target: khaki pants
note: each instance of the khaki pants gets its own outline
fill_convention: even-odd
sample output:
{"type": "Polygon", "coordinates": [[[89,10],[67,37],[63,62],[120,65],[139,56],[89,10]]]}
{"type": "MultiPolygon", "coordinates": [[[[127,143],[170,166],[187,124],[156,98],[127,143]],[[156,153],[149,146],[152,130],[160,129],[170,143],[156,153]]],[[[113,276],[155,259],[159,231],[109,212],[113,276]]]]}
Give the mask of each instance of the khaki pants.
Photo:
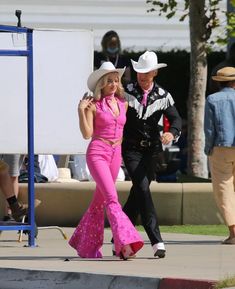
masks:
{"type": "Polygon", "coordinates": [[[235,147],[214,147],[213,151],[211,156],[209,156],[209,161],[212,179],[213,190],[216,203],[222,214],[225,222],[227,226],[235,225],[235,147]]]}

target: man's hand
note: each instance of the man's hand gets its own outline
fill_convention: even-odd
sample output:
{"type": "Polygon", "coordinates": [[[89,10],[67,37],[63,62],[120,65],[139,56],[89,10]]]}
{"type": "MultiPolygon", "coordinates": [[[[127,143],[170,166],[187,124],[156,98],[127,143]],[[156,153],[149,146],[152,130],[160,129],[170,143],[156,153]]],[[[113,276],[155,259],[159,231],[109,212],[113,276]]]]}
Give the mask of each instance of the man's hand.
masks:
{"type": "Polygon", "coordinates": [[[170,132],[167,132],[163,133],[163,134],[160,139],[163,145],[167,145],[172,141],[174,140],[174,137],[172,133],[170,132]]]}

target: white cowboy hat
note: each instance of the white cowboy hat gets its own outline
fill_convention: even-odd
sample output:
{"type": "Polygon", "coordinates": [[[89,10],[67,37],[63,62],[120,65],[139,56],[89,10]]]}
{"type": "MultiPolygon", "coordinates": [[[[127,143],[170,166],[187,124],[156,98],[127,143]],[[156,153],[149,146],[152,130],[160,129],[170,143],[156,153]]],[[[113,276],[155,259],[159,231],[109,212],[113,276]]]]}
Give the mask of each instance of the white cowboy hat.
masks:
{"type": "Polygon", "coordinates": [[[151,71],[156,70],[160,68],[165,67],[168,65],[164,63],[158,63],[158,59],[156,53],[155,53],[151,51],[147,51],[139,57],[138,62],[136,62],[133,60],[131,60],[133,68],[136,72],[142,73],[146,73],[151,71]]]}
{"type": "Polygon", "coordinates": [[[58,168],[58,175],[59,175],[57,179],[56,178],[55,182],[64,183],[71,182],[76,183],[74,182],[79,182],[78,180],[71,178],[71,172],[69,168],[58,168]]]}
{"type": "Polygon", "coordinates": [[[120,78],[121,78],[125,70],[125,67],[121,69],[116,69],[114,65],[110,62],[103,62],[99,69],[92,72],[88,78],[87,83],[89,89],[93,92],[94,92],[96,85],[99,79],[105,75],[112,72],[116,72],[118,73],[120,78]]]}
{"type": "Polygon", "coordinates": [[[225,67],[217,71],[216,76],[212,76],[212,79],[216,81],[235,81],[235,68],[233,67],[225,67]]]}

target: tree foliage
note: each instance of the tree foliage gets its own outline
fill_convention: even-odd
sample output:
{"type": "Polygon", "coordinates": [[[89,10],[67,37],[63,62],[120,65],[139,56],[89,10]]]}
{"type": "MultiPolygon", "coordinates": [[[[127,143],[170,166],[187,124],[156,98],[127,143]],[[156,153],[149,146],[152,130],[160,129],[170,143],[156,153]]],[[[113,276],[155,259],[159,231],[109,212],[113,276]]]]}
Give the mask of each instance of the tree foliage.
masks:
{"type": "MultiPolygon", "coordinates": [[[[227,12],[226,10],[222,11],[220,9],[220,3],[224,0],[207,0],[206,2],[204,14],[205,16],[203,20],[207,31],[205,38],[209,45],[216,43],[223,45],[227,44],[230,37],[235,37],[235,12],[227,12]],[[224,27],[224,31],[220,35],[216,35],[215,39],[210,39],[212,34],[212,30],[219,27],[224,27]],[[224,19],[220,17],[218,12],[222,13],[226,16],[227,20],[227,24],[223,23],[224,19]]],[[[157,12],[159,16],[164,15],[169,19],[175,16],[179,16],[179,21],[184,21],[188,17],[189,13],[189,0],[180,1],[174,0],[157,1],[153,0],[147,0],[146,3],[152,6],[147,12],[157,12]]],[[[235,0],[230,0],[232,7],[235,7],[235,0]]]]}
{"type": "MultiPolygon", "coordinates": [[[[188,115],[187,121],[188,127],[188,142],[190,145],[188,148],[188,173],[200,177],[208,177],[207,166],[207,160],[204,151],[203,122],[204,114],[204,109],[206,89],[206,80],[208,75],[207,54],[210,44],[214,44],[216,42],[225,43],[234,31],[234,13],[220,10],[221,6],[223,0],[162,0],[160,1],[150,0],[145,1],[152,6],[148,11],[150,12],[156,12],[160,15],[164,15],[169,19],[173,17],[178,17],[181,22],[189,16],[189,23],[191,50],[190,55],[190,75],[188,99],[187,105],[188,115]],[[221,32],[222,37],[217,36],[217,40],[213,40],[215,33],[213,33],[216,28],[220,28],[215,31],[219,31],[222,26],[225,30],[222,34],[221,32]],[[226,17],[221,17],[221,13],[227,16],[227,26],[225,21],[226,17]]],[[[235,0],[231,0],[231,5],[235,5],[235,0]]]]}

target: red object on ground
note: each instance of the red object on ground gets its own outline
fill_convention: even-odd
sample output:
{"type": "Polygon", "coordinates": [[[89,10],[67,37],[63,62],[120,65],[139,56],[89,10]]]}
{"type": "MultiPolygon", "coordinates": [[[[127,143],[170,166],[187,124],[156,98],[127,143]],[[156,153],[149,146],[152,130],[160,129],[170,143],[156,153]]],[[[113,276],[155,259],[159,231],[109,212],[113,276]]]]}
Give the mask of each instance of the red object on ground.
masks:
{"type": "Polygon", "coordinates": [[[158,289],[213,289],[216,283],[216,281],[209,280],[205,280],[187,279],[183,279],[167,278],[163,278],[160,282],[158,289]]]}

